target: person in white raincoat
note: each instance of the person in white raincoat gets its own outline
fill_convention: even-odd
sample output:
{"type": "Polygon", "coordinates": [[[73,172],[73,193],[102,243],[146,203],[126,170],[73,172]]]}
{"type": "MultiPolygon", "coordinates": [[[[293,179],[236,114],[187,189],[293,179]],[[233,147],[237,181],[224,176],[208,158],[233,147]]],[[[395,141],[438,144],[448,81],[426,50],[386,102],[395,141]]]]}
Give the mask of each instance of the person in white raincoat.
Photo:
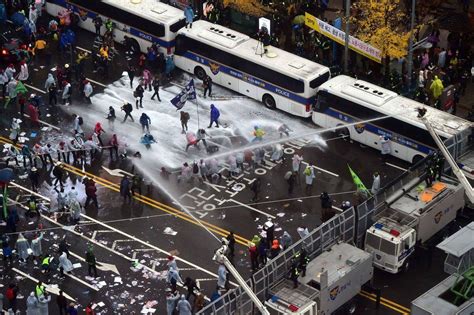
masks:
{"type": "Polygon", "coordinates": [[[230,156],[229,154],[228,160],[229,166],[229,170],[230,176],[237,176],[240,171],[238,167],[237,166],[237,161],[235,155],[231,154],[230,156]]]}
{"type": "Polygon", "coordinates": [[[21,262],[26,262],[29,257],[29,252],[27,251],[31,250],[27,240],[26,239],[23,235],[24,234],[20,233],[17,240],[16,245],[16,249],[21,262]]]}
{"type": "Polygon", "coordinates": [[[217,286],[221,288],[225,288],[226,286],[227,277],[228,271],[225,266],[226,265],[220,264],[218,270],[218,275],[217,286]]]}
{"type": "Polygon", "coordinates": [[[27,81],[29,77],[29,73],[27,64],[23,61],[21,62],[20,71],[17,79],[20,81],[27,81]]]}
{"type": "Polygon", "coordinates": [[[19,119],[13,118],[11,125],[10,133],[9,138],[13,143],[14,144],[16,144],[17,143],[20,131],[20,126],[21,120],[19,119]]]}
{"type": "Polygon", "coordinates": [[[274,162],[278,161],[282,159],[284,154],[282,145],[280,144],[275,144],[272,148],[272,150],[271,161],[274,162]]]}
{"type": "Polygon", "coordinates": [[[189,182],[192,176],[193,172],[192,173],[192,168],[189,164],[185,162],[182,167],[180,176],[178,176],[178,182],[182,181],[187,182],[189,182]]]}
{"type": "Polygon", "coordinates": [[[74,186],[73,186],[69,192],[67,197],[69,201],[70,202],[74,200],[77,200],[78,194],[78,193],[74,186]]]}
{"type": "Polygon", "coordinates": [[[59,265],[62,277],[64,274],[64,272],[69,273],[74,269],[72,262],[67,258],[67,256],[66,252],[64,252],[60,255],[59,260],[59,265]]]}
{"type": "Polygon", "coordinates": [[[78,200],[76,199],[70,199],[69,204],[69,208],[71,212],[71,220],[75,222],[79,221],[80,219],[81,210],[82,210],[81,206],[78,200]]]}
{"type": "Polygon", "coordinates": [[[373,175],[373,183],[371,189],[371,191],[372,195],[376,195],[380,188],[380,176],[377,171],[373,175]]]}
{"type": "Polygon", "coordinates": [[[381,147],[382,160],[385,162],[387,156],[391,154],[391,141],[388,137],[384,136],[385,137],[380,137],[381,147]]]}
{"type": "Polygon", "coordinates": [[[27,308],[26,313],[28,315],[40,315],[39,304],[38,300],[35,295],[32,291],[27,299],[26,304],[27,308]]]}
{"type": "Polygon", "coordinates": [[[176,310],[177,310],[179,315],[192,315],[192,309],[191,305],[186,299],[185,295],[183,294],[182,294],[180,299],[177,304],[176,310]]]}
{"type": "Polygon", "coordinates": [[[292,159],[292,169],[296,176],[299,173],[301,165],[302,160],[303,162],[303,157],[298,155],[299,154],[294,154],[293,158],[292,159]]]}
{"type": "Polygon", "coordinates": [[[39,315],[49,315],[49,309],[48,305],[51,300],[51,296],[49,294],[46,298],[45,295],[41,295],[38,297],[39,315]]]}
{"type": "Polygon", "coordinates": [[[43,236],[44,233],[40,233],[39,235],[35,235],[37,236],[31,241],[31,245],[32,255],[36,258],[38,258],[43,255],[41,243],[43,236]]]}

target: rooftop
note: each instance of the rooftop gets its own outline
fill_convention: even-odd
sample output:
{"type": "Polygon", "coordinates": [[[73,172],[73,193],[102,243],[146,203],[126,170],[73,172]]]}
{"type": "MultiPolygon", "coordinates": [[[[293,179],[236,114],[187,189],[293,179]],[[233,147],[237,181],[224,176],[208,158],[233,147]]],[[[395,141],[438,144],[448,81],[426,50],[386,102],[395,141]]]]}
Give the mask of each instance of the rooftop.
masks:
{"type": "Polygon", "coordinates": [[[162,3],[157,0],[141,0],[140,3],[134,3],[129,0],[101,0],[103,2],[121,9],[148,19],[152,21],[161,23],[163,24],[168,23],[172,23],[180,20],[184,18],[184,14],[182,10],[176,8],[166,4],[162,3]]]}
{"type": "Polygon", "coordinates": [[[263,47],[260,42],[245,35],[222,26],[200,20],[194,22],[192,29],[182,31],[182,33],[193,38],[198,38],[202,41],[208,44],[213,44],[217,47],[224,47],[231,51],[238,48],[238,51],[233,51],[234,54],[241,56],[255,63],[264,65],[270,68],[291,74],[298,78],[309,79],[315,78],[328,71],[329,68],[309,60],[269,45],[267,54],[261,54],[263,47]]]}

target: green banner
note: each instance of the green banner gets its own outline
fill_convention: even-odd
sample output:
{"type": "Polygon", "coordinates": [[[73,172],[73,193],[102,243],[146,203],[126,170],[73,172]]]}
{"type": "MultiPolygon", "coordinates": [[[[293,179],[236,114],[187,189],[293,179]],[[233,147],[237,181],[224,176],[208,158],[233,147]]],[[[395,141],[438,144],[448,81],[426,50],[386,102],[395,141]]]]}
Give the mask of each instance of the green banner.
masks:
{"type": "Polygon", "coordinates": [[[349,170],[354,183],[356,185],[357,191],[360,191],[365,193],[369,195],[369,196],[371,195],[370,192],[365,186],[361,180],[356,173],[352,170],[350,166],[348,165],[349,170]]]}

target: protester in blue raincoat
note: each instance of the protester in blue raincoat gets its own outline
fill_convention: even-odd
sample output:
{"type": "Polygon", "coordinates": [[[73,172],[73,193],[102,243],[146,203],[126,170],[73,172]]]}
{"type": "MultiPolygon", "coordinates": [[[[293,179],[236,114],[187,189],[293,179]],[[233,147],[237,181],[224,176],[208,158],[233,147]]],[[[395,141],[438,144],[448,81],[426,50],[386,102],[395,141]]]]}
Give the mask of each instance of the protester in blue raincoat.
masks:
{"type": "Polygon", "coordinates": [[[216,127],[220,127],[219,126],[218,120],[220,116],[220,112],[219,111],[214,105],[215,104],[211,104],[210,109],[210,123],[208,127],[209,128],[211,128],[213,123],[215,122],[216,126],[216,127]]]}
{"type": "Polygon", "coordinates": [[[61,51],[63,51],[70,45],[74,45],[76,37],[75,33],[70,29],[67,30],[61,34],[60,41],[60,47],[61,51]]]}
{"type": "Polygon", "coordinates": [[[167,77],[169,78],[171,76],[171,72],[174,70],[175,66],[172,56],[168,56],[167,58],[166,56],[165,67],[165,72],[167,77]]]}
{"type": "Polygon", "coordinates": [[[188,28],[188,24],[191,29],[192,27],[192,23],[194,19],[194,13],[193,9],[191,5],[187,5],[184,10],[184,14],[186,19],[186,28],[188,28]]]}

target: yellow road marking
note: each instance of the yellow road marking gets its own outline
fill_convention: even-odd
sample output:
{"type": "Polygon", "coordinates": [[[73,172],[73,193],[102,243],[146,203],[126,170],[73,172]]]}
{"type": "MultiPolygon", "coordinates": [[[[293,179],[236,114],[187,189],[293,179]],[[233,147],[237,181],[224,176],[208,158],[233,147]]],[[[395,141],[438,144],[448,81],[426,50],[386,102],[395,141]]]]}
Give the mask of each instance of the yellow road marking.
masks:
{"type": "MultiPolygon", "coordinates": [[[[381,300],[380,304],[395,311],[400,314],[404,315],[408,315],[410,314],[409,310],[407,313],[405,310],[401,310],[381,300]]],[[[375,302],[376,300],[375,298],[369,295],[367,295],[362,291],[358,293],[360,294],[359,295],[364,297],[375,302]]]]}
{"type": "MultiPolygon", "coordinates": [[[[392,305],[398,308],[406,311],[408,312],[412,311],[410,309],[393,301],[390,300],[383,297],[381,297],[381,301],[383,301],[392,305]]],[[[372,296],[372,297],[376,298],[376,295],[372,293],[367,292],[367,291],[362,290],[360,291],[366,295],[372,296]]]]}
{"type": "MultiPolygon", "coordinates": [[[[200,226],[200,224],[194,220],[191,216],[179,210],[159,202],[155,200],[145,196],[136,194],[133,198],[152,207],[163,211],[169,214],[173,215],[193,224],[200,226]]],[[[67,170],[79,176],[87,176],[92,178],[99,184],[116,192],[120,192],[120,186],[108,180],[65,163],[62,163],[63,167],[67,170]]],[[[230,232],[215,225],[205,221],[199,220],[200,222],[213,232],[219,235],[226,237],[230,232]]],[[[249,240],[239,235],[235,234],[236,243],[246,246],[248,245],[249,240]]],[[[10,140],[1,136],[0,137],[0,141],[12,144],[10,140]]],[[[18,149],[22,146],[17,145],[18,149]]]]}

